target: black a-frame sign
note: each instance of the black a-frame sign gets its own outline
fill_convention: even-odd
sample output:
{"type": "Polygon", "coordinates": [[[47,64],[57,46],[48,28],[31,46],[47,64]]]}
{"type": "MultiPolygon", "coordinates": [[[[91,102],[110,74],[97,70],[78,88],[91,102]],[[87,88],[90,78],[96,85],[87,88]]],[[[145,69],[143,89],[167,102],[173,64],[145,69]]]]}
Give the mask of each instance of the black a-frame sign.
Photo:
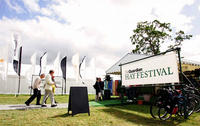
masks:
{"type": "Polygon", "coordinates": [[[71,112],[72,110],[72,116],[77,114],[80,113],[88,113],[89,117],[90,115],[89,105],[88,98],[88,94],[87,87],[70,87],[69,101],[68,104],[68,115],[70,110],[71,112]]]}

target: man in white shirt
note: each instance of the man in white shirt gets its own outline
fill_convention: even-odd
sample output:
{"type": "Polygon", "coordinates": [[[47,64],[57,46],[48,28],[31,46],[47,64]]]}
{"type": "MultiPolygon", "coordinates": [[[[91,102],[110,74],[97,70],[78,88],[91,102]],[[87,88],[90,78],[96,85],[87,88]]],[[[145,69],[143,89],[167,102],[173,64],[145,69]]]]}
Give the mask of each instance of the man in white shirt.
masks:
{"type": "Polygon", "coordinates": [[[33,94],[25,103],[28,107],[32,101],[37,97],[36,105],[42,105],[40,104],[41,94],[41,88],[40,90],[41,78],[42,80],[45,76],[45,74],[41,74],[40,77],[36,78],[32,87],[33,89],[33,94]]]}
{"type": "Polygon", "coordinates": [[[46,107],[45,102],[48,97],[49,96],[51,100],[51,107],[55,107],[58,105],[55,104],[54,95],[52,91],[52,85],[55,85],[55,83],[52,79],[53,75],[54,75],[54,71],[52,70],[50,70],[48,75],[46,75],[45,82],[45,87],[44,85],[45,91],[45,92],[42,103],[42,107],[46,107]]]}

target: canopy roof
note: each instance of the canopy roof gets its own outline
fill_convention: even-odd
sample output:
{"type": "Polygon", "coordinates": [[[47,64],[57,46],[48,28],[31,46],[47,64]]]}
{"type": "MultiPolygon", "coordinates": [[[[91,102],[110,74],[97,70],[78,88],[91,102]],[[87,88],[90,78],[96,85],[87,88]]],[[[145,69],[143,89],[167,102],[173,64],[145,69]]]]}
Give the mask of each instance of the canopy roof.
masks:
{"type": "Polygon", "coordinates": [[[107,70],[106,69],[106,74],[111,74],[120,75],[120,66],[118,65],[130,62],[136,60],[143,58],[148,57],[148,55],[140,54],[130,53],[128,53],[123,57],[111,67],[107,70]]]}

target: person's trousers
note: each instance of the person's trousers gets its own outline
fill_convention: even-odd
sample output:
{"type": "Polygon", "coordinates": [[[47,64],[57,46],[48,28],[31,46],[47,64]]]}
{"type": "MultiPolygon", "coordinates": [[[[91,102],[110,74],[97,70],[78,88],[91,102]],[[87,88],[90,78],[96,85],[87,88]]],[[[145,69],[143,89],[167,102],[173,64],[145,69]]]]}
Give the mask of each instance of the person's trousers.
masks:
{"type": "Polygon", "coordinates": [[[36,104],[40,104],[41,95],[41,91],[37,89],[33,89],[33,95],[24,103],[30,104],[37,96],[37,99],[36,104]]]}
{"type": "Polygon", "coordinates": [[[54,105],[55,104],[54,95],[52,91],[53,90],[45,90],[45,93],[43,98],[42,105],[44,105],[46,100],[47,100],[48,97],[50,97],[51,103],[51,105],[54,105]]]}
{"type": "Polygon", "coordinates": [[[99,93],[96,93],[95,101],[97,101],[101,100],[101,92],[97,92],[99,93]]]}

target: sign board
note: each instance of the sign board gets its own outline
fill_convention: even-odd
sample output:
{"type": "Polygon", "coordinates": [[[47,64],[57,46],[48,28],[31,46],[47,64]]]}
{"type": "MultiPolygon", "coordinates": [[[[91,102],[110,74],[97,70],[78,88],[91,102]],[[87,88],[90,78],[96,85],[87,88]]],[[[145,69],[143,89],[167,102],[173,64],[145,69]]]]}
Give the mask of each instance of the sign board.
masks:
{"type": "Polygon", "coordinates": [[[89,107],[88,94],[87,87],[70,87],[69,101],[68,104],[68,113],[69,115],[69,111],[72,111],[72,116],[79,113],[88,113],[89,116],[90,114],[89,107]]]}
{"type": "Polygon", "coordinates": [[[176,54],[173,50],[173,52],[169,52],[165,54],[161,55],[154,56],[142,59],[142,60],[135,61],[126,64],[122,64],[121,66],[122,78],[122,85],[133,85],[144,84],[142,85],[148,84],[152,84],[171,83],[178,83],[179,81],[179,77],[177,59],[176,54]]]}

